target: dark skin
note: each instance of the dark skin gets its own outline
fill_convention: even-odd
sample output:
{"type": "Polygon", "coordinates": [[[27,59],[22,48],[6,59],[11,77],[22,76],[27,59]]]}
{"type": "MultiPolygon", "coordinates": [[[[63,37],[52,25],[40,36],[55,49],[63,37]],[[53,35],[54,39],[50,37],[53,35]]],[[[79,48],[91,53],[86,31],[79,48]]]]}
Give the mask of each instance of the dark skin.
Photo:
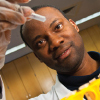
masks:
{"type": "Polygon", "coordinates": [[[43,62],[49,67],[56,70],[59,73],[72,75],[77,76],[89,75],[91,74],[98,69],[99,65],[99,63],[92,59],[88,54],[84,48],[84,45],[81,37],[78,32],[79,32],[79,30],[77,26],[74,22],[73,20],[69,19],[69,22],[57,9],[49,7],[43,7],[45,8],[41,8],[35,12],[46,17],[46,21],[44,22],[45,23],[34,20],[32,20],[26,23],[23,28],[23,35],[26,41],[33,50],[37,58],[43,62]]]}

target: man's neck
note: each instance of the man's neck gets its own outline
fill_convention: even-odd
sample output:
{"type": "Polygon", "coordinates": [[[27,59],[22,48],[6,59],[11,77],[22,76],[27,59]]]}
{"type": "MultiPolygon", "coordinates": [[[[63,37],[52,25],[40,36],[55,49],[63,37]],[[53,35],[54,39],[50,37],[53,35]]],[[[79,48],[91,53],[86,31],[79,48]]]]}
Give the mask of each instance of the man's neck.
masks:
{"type": "Polygon", "coordinates": [[[96,71],[99,67],[99,62],[98,62],[91,58],[87,52],[86,53],[85,51],[83,60],[80,66],[77,70],[73,75],[74,76],[82,76],[89,75],[96,71]]]}

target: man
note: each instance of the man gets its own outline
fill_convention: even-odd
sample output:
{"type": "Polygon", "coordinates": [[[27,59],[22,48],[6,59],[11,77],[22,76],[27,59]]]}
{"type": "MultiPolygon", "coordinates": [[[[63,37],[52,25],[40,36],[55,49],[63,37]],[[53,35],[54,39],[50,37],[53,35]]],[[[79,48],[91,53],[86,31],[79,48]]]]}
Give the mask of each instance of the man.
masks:
{"type": "Polygon", "coordinates": [[[68,94],[72,90],[78,89],[79,86],[87,82],[93,78],[98,76],[100,68],[99,67],[100,61],[99,63],[100,58],[98,53],[94,52],[91,52],[89,57],[89,55],[84,48],[83,42],[81,37],[78,32],[79,32],[79,30],[76,24],[70,18],[69,20],[65,18],[61,12],[57,9],[53,7],[45,6],[41,6],[43,7],[38,7],[34,9],[35,11],[35,13],[42,15],[46,17],[46,21],[44,22],[45,23],[34,20],[33,20],[26,22],[22,28],[22,36],[24,40],[33,51],[37,58],[43,62],[49,67],[56,70],[58,74],[57,77],[57,81],[55,85],[53,87],[51,91],[46,94],[43,94],[35,98],[29,99],[32,100],[58,100],[62,98],[68,94]]]}
{"type": "Polygon", "coordinates": [[[58,77],[55,85],[49,93],[45,94],[43,94],[35,98],[29,99],[32,100],[58,100],[62,98],[67,95],[71,91],[76,90],[82,85],[88,82],[95,77],[96,79],[99,74],[100,70],[99,65],[100,67],[100,57],[99,53],[93,52],[91,52],[88,54],[85,49],[84,46],[82,39],[78,32],[79,32],[79,30],[77,26],[74,22],[73,20],[65,18],[65,17],[62,12],[61,12],[57,9],[55,7],[49,6],[38,6],[33,8],[33,9],[35,12],[36,13],[42,15],[46,17],[46,21],[44,22],[45,23],[34,20],[29,21],[24,24],[21,30],[21,35],[25,43],[31,48],[38,59],[43,62],[49,67],[56,70],[57,71],[57,75],[58,77]]]}

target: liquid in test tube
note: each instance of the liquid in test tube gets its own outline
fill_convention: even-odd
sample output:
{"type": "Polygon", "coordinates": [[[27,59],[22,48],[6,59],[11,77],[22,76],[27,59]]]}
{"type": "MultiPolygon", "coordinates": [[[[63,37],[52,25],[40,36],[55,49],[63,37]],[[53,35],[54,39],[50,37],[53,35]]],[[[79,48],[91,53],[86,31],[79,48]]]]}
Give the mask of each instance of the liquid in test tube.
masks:
{"type": "Polygon", "coordinates": [[[28,18],[34,19],[39,21],[44,22],[46,21],[46,17],[35,13],[32,13],[28,18]]]}

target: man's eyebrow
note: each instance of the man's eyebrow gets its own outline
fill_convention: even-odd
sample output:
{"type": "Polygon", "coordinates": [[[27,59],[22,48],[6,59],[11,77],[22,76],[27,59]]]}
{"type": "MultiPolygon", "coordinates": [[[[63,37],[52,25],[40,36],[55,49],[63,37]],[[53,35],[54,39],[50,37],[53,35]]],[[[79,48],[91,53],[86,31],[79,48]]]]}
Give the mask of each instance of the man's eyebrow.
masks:
{"type": "Polygon", "coordinates": [[[50,25],[50,27],[55,23],[58,19],[55,19],[50,25]]]}
{"type": "Polygon", "coordinates": [[[37,39],[41,37],[41,35],[37,35],[33,40],[32,43],[34,43],[37,39]]]}

